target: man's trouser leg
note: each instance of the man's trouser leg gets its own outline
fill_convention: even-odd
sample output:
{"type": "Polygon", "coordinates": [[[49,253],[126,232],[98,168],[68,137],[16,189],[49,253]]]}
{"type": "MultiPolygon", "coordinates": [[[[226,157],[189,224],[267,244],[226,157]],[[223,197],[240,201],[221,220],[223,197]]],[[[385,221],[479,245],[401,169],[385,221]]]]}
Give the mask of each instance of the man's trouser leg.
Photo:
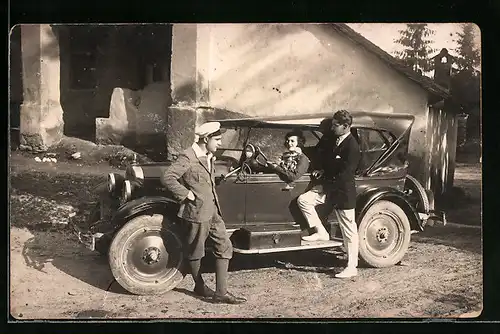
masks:
{"type": "Polygon", "coordinates": [[[335,209],[336,214],[342,234],[345,248],[347,253],[348,259],[347,268],[356,268],[358,265],[359,243],[358,230],[357,225],[355,221],[355,209],[344,210],[340,209],[335,209]]]}
{"type": "Polygon", "coordinates": [[[233,252],[232,244],[227,234],[223,220],[217,212],[210,222],[209,237],[213,242],[213,252],[216,259],[215,267],[216,281],[216,293],[219,295],[225,295],[227,291],[228,270],[229,260],[232,258],[233,252]]]}
{"type": "MultiPolygon", "coordinates": [[[[323,236],[323,240],[328,234],[328,233],[321,221],[316,210],[316,206],[325,203],[326,198],[326,194],[312,190],[309,191],[299,196],[297,200],[298,206],[308,223],[311,228],[316,228],[319,235],[323,236]]],[[[307,237],[304,237],[304,240],[307,240],[307,237]]]]}
{"type": "Polygon", "coordinates": [[[228,266],[233,254],[233,249],[232,244],[227,234],[224,222],[221,216],[217,212],[211,221],[210,226],[209,236],[213,242],[214,245],[213,252],[216,259],[215,267],[216,275],[216,291],[213,299],[217,302],[232,304],[237,304],[245,302],[247,300],[241,297],[237,297],[228,292],[228,266]]]}
{"type": "Polygon", "coordinates": [[[186,221],[185,223],[187,227],[186,245],[186,258],[189,263],[189,268],[192,276],[195,283],[195,289],[201,289],[204,285],[204,281],[202,277],[201,270],[201,260],[205,255],[205,242],[208,236],[209,232],[208,223],[202,223],[190,222],[186,221]]]}

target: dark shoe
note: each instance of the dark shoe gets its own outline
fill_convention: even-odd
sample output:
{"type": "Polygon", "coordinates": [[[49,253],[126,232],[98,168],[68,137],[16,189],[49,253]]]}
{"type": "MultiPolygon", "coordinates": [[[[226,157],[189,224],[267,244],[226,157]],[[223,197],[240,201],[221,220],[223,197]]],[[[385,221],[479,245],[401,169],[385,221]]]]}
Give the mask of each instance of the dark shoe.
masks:
{"type": "Polygon", "coordinates": [[[202,285],[204,286],[197,287],[199,286],[195,286],[194,291],[195,294],[202,297],[209,298],[213,297],[215,293],[215,291],[210,288],[205,284],[202,285]]]}
{"type": "Polygon", "coordinates": [[[232,294],[228,292],[226,294],[221,296],[216,293],[213,296],[213,302],[216,303],[235,304],[241,304],[247,301],[245,298],[241,297],[237,297],[232,294]]]}

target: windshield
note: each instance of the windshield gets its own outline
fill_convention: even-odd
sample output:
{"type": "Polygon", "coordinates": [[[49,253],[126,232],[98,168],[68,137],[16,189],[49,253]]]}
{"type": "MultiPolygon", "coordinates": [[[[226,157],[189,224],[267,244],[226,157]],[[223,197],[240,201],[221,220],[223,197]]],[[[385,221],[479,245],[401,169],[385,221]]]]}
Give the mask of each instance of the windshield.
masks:
{"type": "MultiPolygon", "coordinates": [[[[249,136],[249,143],[253,144],[259,147],[264,155],[271,161],[277,162],[279,159],[286,150],[285,145],[284,147],[286,134],[293,130],[293,128],[251,128],[249,136]]],[[[314,147],[318,142],[321,135],[318,131],[315,136],[313,130],[303,130],[302,133],[305,139],[304,148],[304,153],[308,154],[308,148],[314,147]]]]}
{"type": "MultiPolygon", "coordinates": [[[[286,149],[284,148],[285,135],[294,129],[292,127],[288,128],[284,127],[277,128],[257,127],[243,127],[239,128],[235,127],[228,127],[222,135],[222,142],[221,146],[217,151],[216,156],[224,161],[226,157],[239,161],[245,144],[250,143],[259,147],[264,154],[269,160],[274,161],[278,159],[286,149]]],[[[306,140],[304,147],[309,148],[314,147],[321,136],[321,132],[309,130],[304,130],[303,133],[306,140]]]]}
{"type": "Polygon", "coordinates": [[[239,160],[244,147],[245,141],[248,136],[249,130],[248,128],[236,128],[224,128],[226,131],[222,135],[222,142],[221,146],[217,151],[216,156],[224,158],[225,157],[232,158],[236,160],[239,160]]]}

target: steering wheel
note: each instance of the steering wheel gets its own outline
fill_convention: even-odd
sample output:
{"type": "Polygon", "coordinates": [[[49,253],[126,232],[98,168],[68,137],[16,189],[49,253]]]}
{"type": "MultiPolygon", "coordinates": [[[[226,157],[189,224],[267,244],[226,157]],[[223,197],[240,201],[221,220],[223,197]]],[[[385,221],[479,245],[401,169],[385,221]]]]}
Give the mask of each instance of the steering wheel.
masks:
{"type": "Polygon", "coordinates": [[[251,144],[247,144],[244,151],[246,160],[244,161],[249,162],[250,167],[252,165],[252,161],[254,161],[259,165],[263,167],[266,167],[268,163],[268,159],[259,147],[255,145],[251,144]],[[265,161],[260,161],[260,159],[262,159],[265,161]]]}
{"type": "Polygon", "coordinates": [[[252,144],[247,144],[243,152],[244,153],[241,160],[240,166],[234,170],[222,177],[225,179],[231,175],[237,173],[237,181],[244,181],[253,171],[253,169],[257,169],[259,167],[267,167],[268,162],[267,158],[260,148],[252,144]],[[261,158],[265,161],[260,161],[261,158]]]}
{"type": "Polygon", "coordinates": [[[241,182],[244,182],[248,176],[248,175],[252,174],[252,170],[250,166],[246,163],[248,162],[243,162],[241,166],[241,168],[237,174],[237,175],[236,179],[241,182]]]}

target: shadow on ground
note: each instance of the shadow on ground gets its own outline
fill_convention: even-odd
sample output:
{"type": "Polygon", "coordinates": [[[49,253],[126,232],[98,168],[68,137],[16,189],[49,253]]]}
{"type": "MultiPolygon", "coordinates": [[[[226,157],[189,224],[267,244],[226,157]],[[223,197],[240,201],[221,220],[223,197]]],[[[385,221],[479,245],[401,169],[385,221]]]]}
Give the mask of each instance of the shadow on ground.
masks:
{"type": "Polygon", "coordinates": [[[453,247],[462,250],[482,254],[482,236],[480,228],[466,227],[454,226],[449,225],[442,227],[435,226],[426,228],[425,231],[418,234],[412,235],[412,240],[415,242],[432,244],[437,245],[441,245],[453,247]]]}
{"type": "Polygon", "coordinates": [[[68,232],[64,231],[30,231],[35,235],[26,241],[23,248],[22,253],[26,265],[41,272],[46,272],[46,266],[49,262],[56,268],[69,275],[85,283],[102,290],[109,291],[114,280],[106,258],[83,248],[76,242],[68,232]]]}
{"type": "MultiPolygon", "coordinates": [[[[26,265],[41,272],[46,272],[46,266],[49,262],[56,268],[69,275],[83,282],[101,290],[122,294],[129,294],[114,279],[110,270],[107,257],[85,249],[67,229],[60,229],[50,228],[44,231],[37,229],[29,229],[33,236],[24,243],[22,254],[26,265]]],[[[230,272],[250,270],[256,270],[266,268],[275,268],[309,272],[321,272],[333,274],[346,264],[340,252],[315,250],[313,251],[292,252],[283,254],[257,255],[242,255],[236,254],[230,264],[230,272]]],[[[212,274],[215,270],[215,258],[208,254],[202,262],[202,272],[212,274]]]]}
{"type": "Polygon", "coordinates": [[[478,291],[473,291],[467,287],[460,287],[444,292],[438,292],[431,290],[423,290],[423,295],[433,299],[435,304],[430,307],[429,312],[432,315],[443,315],[442,309],[439,308],[440,305],[446,305],[450,313],[457,314],[475,311],[482,310],[482,294],[478,291]]]}

